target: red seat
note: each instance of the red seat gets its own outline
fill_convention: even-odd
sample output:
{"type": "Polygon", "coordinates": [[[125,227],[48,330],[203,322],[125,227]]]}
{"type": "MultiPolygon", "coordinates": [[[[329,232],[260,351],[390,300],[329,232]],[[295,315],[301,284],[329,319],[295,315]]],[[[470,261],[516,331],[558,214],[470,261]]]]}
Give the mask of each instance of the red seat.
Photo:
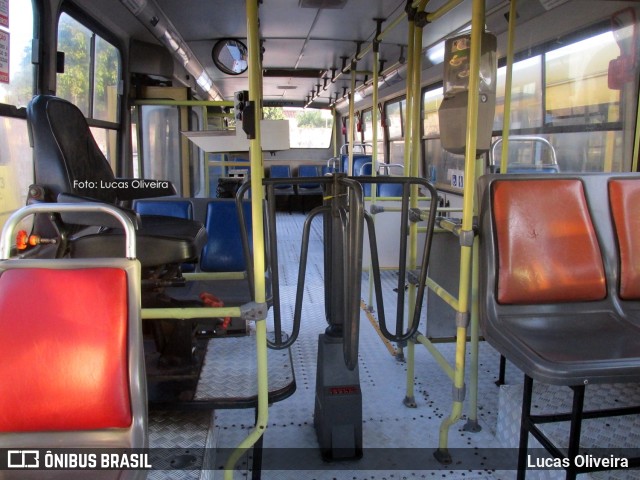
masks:
{"type": "MultiPolygon", "coordinates": [[[[140,313],[140,266],[137,260],[115,259],[90,260],[7,260],[0,263],[0,353],[0,377],[7,388],[0,389],[0,447],[16,449],[37,448],[147,448],[146,384],[144,370],[140,313]]],[[[146,471],[127,470],[120,472],[111,472],[110,478],[146,478],[146,471]]],[[[47,472],[47,478],[69,478],[70,471],[47,472]]],[[[77,475],[87,477],[87,472],[77,471],[77,475]]]]}
{"type": "MultiPolygon", "coordinates": [[[[479,318],[484,337],[502,355],[523,371],[525,375],[518,461],[518,479],[525,477],[529,434],[533,435],[554,457],[569,459],[566,478],[573,478],[578,473],[574,459],[580,452],[580,435],[583,418],[601,418],[638,413],[638,407],[584,411],[586,385],[596,383],[640,382],[640,324],[620,306],[639,294],[640,269],[633,261],[640,244],[640,221],[633,208],[640,199],[639,175],[627,175],[624,179],[612,178],[612,174],[559,174],[552,176],[517,174],[483,176],[479,181],[481,204],[479,219],[480,230],[479,261],[479,318]],[[572,412],[532,414],[533,381],[570,387],[573,392],[572,412]],[[537,425],[570,420],[570,436],[566,453],[537,425]]],[[[584,467],[580,473],[594,470],[584,467]]]]}
{"type": "Polygon", "coordinates": [[[617,179],[609,181],[609,194],[611,211],[614,222],[620,256],[620,279],[619,283],[620,297],[625,300],[640,300],[640,234],[640,215],[638,215],[638,206],[640,202],[640,179],[634,179],[617,179]]]}

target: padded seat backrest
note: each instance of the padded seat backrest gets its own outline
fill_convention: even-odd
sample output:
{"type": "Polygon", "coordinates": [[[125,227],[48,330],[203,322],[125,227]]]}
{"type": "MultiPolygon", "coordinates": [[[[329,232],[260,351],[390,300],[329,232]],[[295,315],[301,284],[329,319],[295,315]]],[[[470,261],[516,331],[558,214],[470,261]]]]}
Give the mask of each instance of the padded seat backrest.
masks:
{"type": "Polygon", "coordinates": [[[521,180],[496,180],[492,183],[491,200],[496,239],[498,276],[496,298],[500,304],[532,304],[602,300],[607,294],[603,261],[581,181],[577,179],[521,180]]]}
{"type": "MultiPolygon", "coordinates": [[[[291,173],[289,165],[272,165],[270,168],[270,178],[291,178],[291,173]]],[[[281,185],[276,185],[275,188],[278,189],[284,189],[291,188],[291,184],[283,184],[281,185]]]]}
{"type": "MultiPolygon", "coordinates": [[[[372,171],[372,156],[365,154],[353,154],[353,165],[352,176],[358,176],[362,175],[366,176],[371,175],[372,171]]],[[[343,153],[342,158],[342,173],[348,173],[349,159],[349,155],[343,153]]]]}
{"type": "MultiPolygon", "coordinates": [[[[300,165],[298,168],[298,177],[314,177],[321,176],[321,171],[319,166],[313,165],[300,165]]],[[[321,185],[317,183],[308,183],[306,184],[300,184],[299,187],[310,189],[318,189],[321,185]]]]}
{"type": "Polygon", "coordinates": [[[619,296],[625,300],[640,300],[640,179],[635,179],[614,179],[610,181],[608,186],[611,212],[615,229],[620,257],[619,267],[620,271],[619,280],[619,296]]]}
{"type": "Polygon", "coordinates": [[[403,193],[403,187],[401,184],[387,183],[383,183],[378,185],[377,194],[380,197],[401,197],[403,193]]]}
{"type": "Polygon", "coordinates": [[[63,99],[47,95],[37,95],[28,105],[27,114],[34,151],[34,163],[35,183],[45,187],[50,195],[49,201],[56,201],[59,193],[71,193],[113,204],[117,201],[115,188],[103,188],[101,182],[106,183],[114,181],[114,175],[107,160],[93,138],[84,114],[73,104],[63,99]]]}
{"type": "Polygon", "coordinates": [[[191,202],[184,200],[169,200],[165,201],[151,200],[139,200],[134,203],[134,208],[136,212],[142,215],[152,215],[167,216],[188,219],[193,219],[193,208],[191,202]]]}
{"type": "MultiPolygon", "coordinates": [[[[140,264],[137,260],[119,259],[12,259],[0,262],[0,374],[6,388],[0,389],[0,448],[31,449],[71,448],[100,448],[135,449],[148,447],[146,382],[140,308],[140,264]]],[[[104,478],[131,479],[147,478],[144,470],[104,471],[104,478]]],[[[47,478],[58,480],[87,477],[87,472],[60,471],[47,472],[47,478]]]]}
{"type": "MultiPolygon", "coordinates": [[[[205,223],[205,227],[208,236],[208,240],[202,254],[200,267],[203,272],[239,272],[246,271],[247,267],[243,250],[241,232],[235,200],[218,199],[208,202],[205,223]]],[[[251,246],[252,227],[251,222],[251,202],[243,202],[244,216],[248,223],[247,227],[249,242],[251,246]]]]}
{"type": "Polygon", "coordinates": [[[353,174],[355,176],[370,176],[372,173],[372,158],[370,155],[354,157],[353,174]]]}

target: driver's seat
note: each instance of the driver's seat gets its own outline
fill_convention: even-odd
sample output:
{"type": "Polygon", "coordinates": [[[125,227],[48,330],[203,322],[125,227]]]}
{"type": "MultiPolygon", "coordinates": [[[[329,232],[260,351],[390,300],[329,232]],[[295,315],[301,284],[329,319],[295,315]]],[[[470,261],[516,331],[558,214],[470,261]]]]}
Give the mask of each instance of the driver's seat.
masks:
{"type": "MultiPolygon", "coordinates": [[[[123,204],[136,199],[177,194],[170,182],[155,182],[148,188],[139,188],[140,179],[116,179],[107,160],[95,142],[84,115],[76,106],[65,100],[54,96],[38,95],[33,98],[27,108],[27,116],[32,144],[34,149],[35,180],[42,192],[38,201],[51,202],[103,202],[124,208],[123,204]]],[[[158,216],[138,216],[132,211],[127,211],[137,223],[136,237],[138,256],[143,268],[154,268],[167,265],[179,265],[185,262],[196,262],[206,242],[206,231],[200,222],[178,218],[158,216]]],[[[108,216],[80,214],[63,215],[57,227],[68,241],[64,251],[58,251],[58,256],[66,255],[83,258],[94,257],[122,257],[124,250],[124,233],[108,216]]]]}

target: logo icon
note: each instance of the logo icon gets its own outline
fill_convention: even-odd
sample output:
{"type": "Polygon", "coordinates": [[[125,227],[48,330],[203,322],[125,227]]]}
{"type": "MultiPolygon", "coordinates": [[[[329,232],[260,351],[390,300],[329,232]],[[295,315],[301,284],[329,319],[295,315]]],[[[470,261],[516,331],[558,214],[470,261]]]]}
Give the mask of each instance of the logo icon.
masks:
{"type": "Polygon", "coordinates": [[[7,454],[8,468],[39,468],[39,456],[40,452],[37,450],[8,450],[7,454]]]}

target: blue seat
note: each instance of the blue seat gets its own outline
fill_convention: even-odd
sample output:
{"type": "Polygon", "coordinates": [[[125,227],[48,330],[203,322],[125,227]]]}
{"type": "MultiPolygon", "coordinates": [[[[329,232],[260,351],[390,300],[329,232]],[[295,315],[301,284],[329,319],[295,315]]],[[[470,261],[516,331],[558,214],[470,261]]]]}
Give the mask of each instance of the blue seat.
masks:
{"type": "MultiPolygon", "coordinates": [[[[371,175],[372,169],[372,156],[365,154],[353,154],[353,165],[352,176],[358,176],[362,175],[367,176],[371,175]]],[[[349,157],[347,154],[343,154],[341,160],[341,164],[342,172],[348,173],[349,157]]]]}
{"type": "MultiPolygon", "coordinates": [[[[277,196],[284,196],[286,201],[289,214],[291,211],[291,198],[295,193],[293,185],[286,183],[282,183],[274,186],[274,194],[277,196]]],[[[270,172],[269,177],[273,179],[280,179],[291,178],[291,171],[289,165],[271,165],[269,172],[270,172]]]]}
{"type": "Polygon", "coordinates": [[[191,203],[187,200],[171,200],[167,201],[151,200],[140,200],[135,202],[134,207],[136,212],[142,215],[158,215],[189,219],[193,219],[193,209],[191,203]]]}
{"type": "MultiPolygon", "coordinates": [[[[353,163],[352,176],[370,176],[372,173],[372,156],[365,154],[353,154],[353,163]]],[[[342,154],[341,163],[342,172],[347,173],[349,172],[348,168],[349,164],[349,158],[348,154],[342,154]]],[[[363,190],[364,196],[371,196],[371,184],[363,184],[363,190]]]]}
{"type": "MultiPolygon", "coordinates": [[[[201,270],[205,272],[239,272],[246,271],[247,267],[243,250],[241,232],[235,200],[227,199],[217,199],[209,202],[207,206],[205,226],[208,236],[208,240],[203,250],[200,265],[201,270]]],[[[250,246],[252,237],[251,212],[251,202],[243,202],[244,215],[247,222],[247,228],[250,246]]]]}
{"type": "Polygon", "coordinates": [[[403,193],[403,188],[402,184],[384,183],[378,185],[377,195],[381,197],[401,197],[403,193]]]}
{"type": "MultiPolygon", "coordinates": [[[[289,165],[272,165],[270,168],[270,178],[291,178],[291,173],[289,165]]],[[[276,195],[290,195],[294,194],[293,184],[283,184],[277,185],[274,189],[276,195]]]]}
{"type": "Polygon", "coordinates": [[[322,166],[321,168],[321,172],[322,176],[324,176],[330,174],[336,173],[336,169],[332,166],[322,166]]]}
{"type": "MultiPolygon", "coordinates": [[[[307,183],[303,184],[299,184],[297,187],[297,193],[301,195],[322,194],[322,190],[319,183],[307,183]]],[[[319,166],[313,165],[300,165],[298,168],[298,177],[316,177],[321,176],[320,170],[319,166]]]]}

